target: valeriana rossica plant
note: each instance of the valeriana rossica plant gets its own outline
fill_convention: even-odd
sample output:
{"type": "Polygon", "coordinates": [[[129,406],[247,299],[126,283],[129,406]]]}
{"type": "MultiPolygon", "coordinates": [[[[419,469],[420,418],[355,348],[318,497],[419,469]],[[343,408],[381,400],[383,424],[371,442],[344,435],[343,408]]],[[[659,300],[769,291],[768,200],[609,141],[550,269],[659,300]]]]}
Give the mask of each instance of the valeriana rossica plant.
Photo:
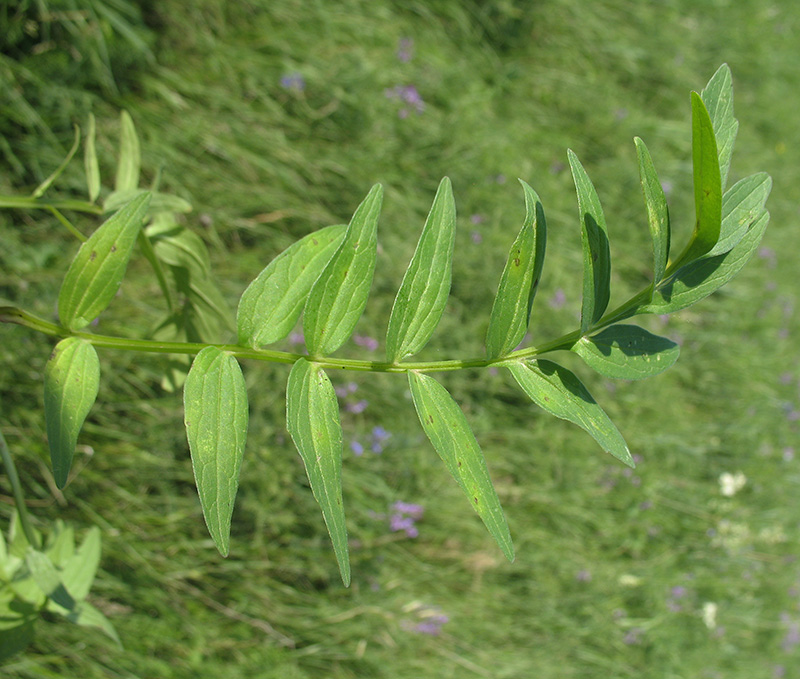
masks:
{"type": "MultiPolygon", "coordinates": [[[[609,378],[640,379],[658,374],[676,363],[678,344],[624,321],[640,314],[668,314],[696,303],[735,277],[756,250],[770,217],[764,206],[772,184],[768,174],[756,173],[725,189],[738,124],[733,115],[731,73],[723,64],[700,94],[692,92],[692,158],[696,221],[691,239],[677,256],[670,256],[670,219],[664,192],[644,141],[635,139],[646,216],[653,243],[653,277],[651,285],[610,311],[610,234],[597,192],[575,153],[567,154],[577,193],[583,257],[583,286],[579,328],[556,339],[517,349],[530,327],[531,312],[544,266],[547,231],[543,204],[534,189],[521,180],[526,214],[499,280],[482,357],[428,362],[409,360],[427,344],[443,314],[450,289],[456,210],[450,179],[441,182],[394,303],[387,329],[385,361],[349,360],[332,356],[351,336],[367,302],[376,262],[377,229],[384,189],[375,184],[347,224],[326,227],[299,240],[274,259],[246,289],[237,306],[237,344],[122,339],[88,333],[83,329],[112,301],[136,242],[147,256],[160,232],[142,227],[154,212],[149,193],[136,193],[82,245],[66,275],[59,296],[59,325],[51,324],[20,309],[3,307],[0,317],[61,338],[45,369],[45,412],[55,480],[64,487],[79,430],[96,397],[99,374],[96,346],[195,356],[184,385],[185,425],[201,504],[208,528],[220,553],[228,555],[231,520],[248,425],[248,401],[240,360],[249,359],[291,364],[287,387],[287,428],[303,460],[310,484],[328,529],[344,583],[351,581],[341,479],[343,440],[337,397],[327,373],[328,369],[405,373],[420,424],[447,468],[509,561],[514,558],[511,536],[480,447],[460,406],[434,376],[436,372],[495,366],[506,370],[524,393],[543,410],[584,428],[604,450],[629,466],[635,463],[621,434],[574,373],[543,355],[572,350],[592,369],[609,378]],[[263,348],[290,335],[301,315],[307,356],[263,348]]],[[[87,153],[90,195],[96,196],[95,160],[87,153]]],[[[121,166],[138,166],[138,156],[120,159],[121,166]]],[[[123,149],[123,156],[138,154],[138,143],[123,149]]]]}

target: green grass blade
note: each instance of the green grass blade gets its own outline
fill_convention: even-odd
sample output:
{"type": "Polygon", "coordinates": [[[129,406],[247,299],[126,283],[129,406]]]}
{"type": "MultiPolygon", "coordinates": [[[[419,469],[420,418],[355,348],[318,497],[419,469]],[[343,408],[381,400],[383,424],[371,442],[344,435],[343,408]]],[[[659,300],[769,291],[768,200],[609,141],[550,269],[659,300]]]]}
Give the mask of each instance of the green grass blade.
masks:
{"type": "Polygon", "coordinates": [[[722,64],[700,94],[712,121],[718,149],[718,158],[720,169],[721,189],[725,189],[733,149],[738,129],[738,123],[733,114],[733,95],[731,71],[727,64],[722,64]]]}
{"type": "Polygon", "coordinates": [[[487,358],[492,359],[505,355],[517,347],[524,337],[529,324],[532,305],[537,291],[544,261],[546,245],[546,224],[543,208],[538,195],[528,184],[520,180],[525,196],[526,216],[522,227],[511,249],[504,268],[493,305],[486,337],[487,358]]]}
{"type": "Polygon", "coordinates": [[[718,255],[701,257],[680,269],[664,281],[657,291],[651,303],[639,309],[637,313],[649,313],[662,314],[671,313],[690,306],[716,291],[737,275],[757,250],[769,220],[769,212],[763,211],[736,246],[726,253],[718,255]]]}
{"type": "Polygon", "coordinates": [[[63,488],[67,481],[78,436],[84,421],[98,395],[100,370],[99,361],[94,347],[87,341],[70,336],[57,344],[46,365],[44,373],[44,401],[46,428],[55,482],[59,488],[63,488]]]}
{"type": "Polygon", "coordinates": [[[337,399],[332,384],[323,370],[318,365],[300,358],[293,366],[289,376],[287,388],[287,428],[302,458],[314,497],[320,506],[331,540],[345,587],[350,585],[350,562],[341,484],[342,461],[342,434],[337,399]]]}
{"type": "Polygon", "coordinates": [[[617,323],[590,337],[583,337],[572,347],[572,351],[579,355],[587,365],[606,377],[617,379],[637,380],[657,375],[672,366],[679,358],[680,348],[674,341],[655,335],[637,326],[617,323]]]}
{"type": "Polygon", "coordinates": [[[671,235],[669,213],[665,195],[648,150],[645,143],[637,136],[634,140],[636,146],[639,165],[639,171],[653,244],[654,258],[654,289],[663,278],[668,262],[671,235]]]}
{"type": "Polygon", "coordinates": [[[230,527],[248,428],[248,404],[245,381],[238,363],[235,358],[213,346],[206,346],[194,359],[184,386],[185,425],[196,483],[204,517],[210,533],[219,552],[224,556],[229,554],[230,527]]]}
{"type": "Polygon", "coordinates": [[[299,318],[313,285],[343,240],[347,225],[333,225],[310,234],[291,245],[268,264],[246,289],[239,302],[237,314],[238,340],[240,344],[258,347],[281,340],[289,334],[299,318]]]}
{"type": "Polygon", "coordinates": [[[93,203],[97,200],[101,187],[99,166],[96,148],[96,125],[94,115],[90,113],[88,120],[88,128],[85,142],[84,157],[84,165],[88,191],[89,201],[93,203]]]}
{"type": "Polygon", "coordinates": [[[136,240],[146,214],[149,202],[149,194],[144,193],[133,200],[99,227],[81,247],[66,273],[58,298],[58,312],[63,325],[73,331],[88,324],[104,310],[116,295],[125,273],[136,240]]]}
{"type": "Polygon", "coordinates": [[[408,375],[412,398],[420,421],[426,434],[450,473],[459,485],[508,560],[513,561],[514,551],[506,519],[491,480],[482,451],[461,409],[445,388],[433,378],[423,374],[410,371],[408,375]]]}
{"type": "Polygon", "coordinates": [[[456,209],[450,180],[446,177],[441,181],[415,251],[395,299],[388,326],[386,344],[387,362],[395,363],[421,350],[431,337],[442,316],[450,290],[453,252],[456,222],[456,209]]]}
{"type": "Polygon", "coordinates": [[[606,223],[598,195],[585,170],[574,152],[568,149],[568,158],[577,192],[581,227],[584,269],[581,320],[581,334],[585,334],[602,316],[608,305],[610,294],[610,253],[606,223]]]}
{"type": "Polygon", "coordinates": [[[684,252],[677,260],[676,266],[690,263],[710,251],[716,244],[720,236],[722,212],[722,191],[717,146],[712,122],[701,97],[696,92],[692,92],[692,141],[693,175],[696,221],[694,233],[684,252]]]}
{"type": "Polygon", "coordinates": [[[724,193],[722,204],[722,223],[720,237],[717,243],[708,254],[713,255],[721,254],[729,251],[744,237],[753,222],[762,212],[772,187],[772,179],[767,173],[760,172],[740,180],[724,193]]]}
{"type": "Polygon", "coordinates": [[[376,183],[356,210],[347,228],[343,241],[313,286],[307,300],[304,315],[304,334],[307,348],[311,356],[325,356],[335,351],[350,337],[362,313],[368,298],[376,263],[377,227],[383,196],[383,187],[376,183]]]}
{"type": "Polygon", "coordinates": [[[633,459],[622,436],[615,426],[579,380],[570,370],[548,360],[532,360],[522,363],[510,364],[508,368],[523,391],[538,405],[549,413],[578,425],[591,435],[603,449],[630,467],[634,467],[633,459]]]}
{"type": "Polygon", "coordinates": [[[139,141],[132,118],[126,111],[122,111],[120,118],[121,137],[120,150],[115,181],[115,192],[130,191],[138,189],[141,161],[141,154],[139,141]]]}

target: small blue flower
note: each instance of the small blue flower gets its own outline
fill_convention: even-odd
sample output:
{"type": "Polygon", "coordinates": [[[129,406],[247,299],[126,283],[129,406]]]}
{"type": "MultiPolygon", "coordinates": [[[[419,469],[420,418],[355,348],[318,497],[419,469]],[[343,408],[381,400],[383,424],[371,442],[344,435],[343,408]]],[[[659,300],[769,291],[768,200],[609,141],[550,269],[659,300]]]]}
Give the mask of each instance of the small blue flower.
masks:
{"type": "Polygon", "coordinates": [[[285,74],[281,77],[280,82],[281,85],[284,89],[297,92],[302,92],[305,88],[305,82],[302,76],[296,72],[285,74]]]}

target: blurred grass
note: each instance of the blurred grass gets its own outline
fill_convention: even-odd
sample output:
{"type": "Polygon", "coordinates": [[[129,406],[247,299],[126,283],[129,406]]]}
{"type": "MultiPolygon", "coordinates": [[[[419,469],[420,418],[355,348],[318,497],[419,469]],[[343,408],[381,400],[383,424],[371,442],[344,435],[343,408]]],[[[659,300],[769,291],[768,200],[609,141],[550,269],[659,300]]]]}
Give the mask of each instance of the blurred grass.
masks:
{"type": "MultiPolygon", "coordinates": [[[[140,24],[153,32],[154,65],[133,73],[113,94],[77,82],[66,118],[47,120],[51,136],[19,132],[29,153],[22,160],[45,175],[90,106],[97,115],[102,168],[112,172],[118,108],[129,109],[141,134],[146,174],[163,168],[162,186],[194,202],[191,223],[214,249],[215,272],[231,302],[272,256],[301,234],[346,219],[375,180],[386,184],[378,275],[359,333],[381,340],[392,301],[441,175],[452,178],[460,217],[452,296],[447,313],[425,356],[462,357],[480,354],[497,276],[524,214],[517,175],[532,184],[543,199],[550,231],[548,259],[534,312],[533,343],[575,328],[581,269],[574,195],[564,149],[576,150],[598,188],[608,220],[614,266],[612,304],[647,282],[651,260],[631,137],[645,138],[663,182],[668,182],[677,248],[692,222],[688,89],[700,89],[723,60],[732,67],[740,128],[730,181],[763,169],[773,175],[772,218],[762,251],[730,286],[691,310],[645,324],[682,342],[684,355],[672,371],[643,383],[608,383],[566,356],[641,457],[632,473],[602,454],[583,432],[534,410],[503,375],[486,372],[443,375],[480,439],[510,523],[518,560],[508,565],[467,506],[414,421],[403,378],[384,375],[355,376],[342,416],[345,436],[368,449],[360,458],[347,452],[343,485],[353,554],[353,587],[343,590],[321,518],[283,424],[285,372],[278,366],[247,365],[252,420],[233,528],[231,558],[219,558],[203,525],[181,426],[180,397],[158,390],[161,358],[104,353],[102,390],[75,457],[80,473],[61,496],[50,483],[39,386],[50,342],[21,329],[0,327],[0,419],[40,521],[62,516],[80,526],[101,525],[105,552],[92,601],[111,617],[126,645],[122,653],[98,635],[48,621],[31,651],[2,668],[8,677],[462,677],[788,677],[799,670],[798,464],[795,454],[800,393],[794,261],[799,200],[796,114],[800,81],[796,66],[800,10],[793,2],[540,2],[278,3],[140,2],[140,24]],[[389,530],[387,516],[396,500],[424,505],[417,539],[389,530]],[[401,103],[385,91],[414,85],[426,107],[400,118],[401,103]],[[732,498],[719,493],[722,472],[744,472],[748,484],[732,498]],[[414,630],[437,613],[449,617],[436,637],[414,630]],[[381,455],[368,450],[376,425],[392,432],[381,455]],[[717,626],[710,630],[701,619],[704,602],[717,603],[717,626]],[[397,58],[404,39],[413,39],[410,61],[397,58]],[[302,77],[304,89],[281,86],[285,76],[302,77]],[[369,404],[361,414],[345,408],[362,400],[369,404]]],[[[48,218],[2,212],[1,296],[49,316],[73,245],[48,218]]],[[[138,263],[100,326],[104,333],[145,334],[161,308],[146,268],[138,263]]],[[[0,177],[1,190],[33,188],[37,180],[10,169],[0,177]]],[[[60,186],[82,191],[78,163],[60,186]]]]}

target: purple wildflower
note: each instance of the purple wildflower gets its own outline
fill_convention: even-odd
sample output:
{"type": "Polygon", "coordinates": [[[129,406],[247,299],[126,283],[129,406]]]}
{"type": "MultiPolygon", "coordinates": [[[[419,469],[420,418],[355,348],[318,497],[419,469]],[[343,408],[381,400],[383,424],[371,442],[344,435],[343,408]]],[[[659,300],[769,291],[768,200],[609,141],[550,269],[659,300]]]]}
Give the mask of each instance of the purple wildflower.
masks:
{"type": "Polygon", "coordinates": [[[408,537],[414,538],[418,537],[419,532],[415,524],[416,520],[421,519],[425,509],[420,505],[399,501],[394,503],[392,507],[393,513],[390,518],[390,528],[393,532],[404,531],[408,537]]]}
{"type": "Polygon", "coordinates": [[[292,72],[283,75],[280,80],[280,84],[284,89],[297,92],[302,92],[305,88],[305,82],[302,76],[296,72],[292,72]]]}
{"type": "Polygon", "coordinates": [[[371,448],[374,453],[378,454],[382,452],[384,443],[391,437],[391,433],[387,431],[381,426],[375,426],[372,431],[372,441],[371,448]]]}
{"type": "Polygon", "coordinates": [[[292,332],[289,336],[289,343],[292,345],[299,345],[304,343],[304,334],[301,332],[292,332]]]}
{"type": "Polygon", "coordinates": [[[379,345],[378,340],[368,336],[362,335],[354,335],[353,340],[356,345],[363,347],[370,351],[374,351],[377,350],[379,345]]]}
{"type": "Polygon", "coordinates": [[[406,514],[415,519],[421,519],[424,513],[424,507],[421,505],[412,503],[408,503],[401,501],[397,501],[392,506],[393,510],[402,514],[406,514]]]}
{"type": "Polygon", "coordinates": [[[476,231],[473,231],[470,236],[471,237],[471,241],[475,244],[479,244],[482,242],[483,238],[482,234],[476,231]]]}
{"type": "Polygon", "coordinates": [[[409,62],[413,56],[414,41],[410,38],[401,38],[399,42],[397,53],[397,57],[400,62],[405,63],[409,62]]]}
{"type": "Polygon", "coordinates": [[[586,569],[582,569],[575,575],[577,582],[589,582],[593,579],[590,571],[586,569]]]}
{"type": "Polygon", "coordinates": [[[368,405],[368,401],[366,399],[362,399],[354,403],[350,403],[345,406],[346,410],[351,413],[356,414],[360,414],[366,409],[368,405]]]}
{"type": "Polygon", "coordinates": [[[411,85],[405,86],[398,85],[393,88],[388,88],[384,90],[384,94],[388,99],[395,100],[407,106],[403,106],[397,114],[402,118],[407,117],[412,108],[417,114],[421,114],[425,108],[425,103],[415,86],[411,85]]]}
{"type": "Polygon", "coordinates": [[[641,638],[644,631],[640,628],[631,628],[626,634],[623,641],[626,645],[637,645],[641,642],[641,638]]]}
{"type": "Polygon", "coordinates": [[[482,223],[485,219],[486,218],[482,215],[477,213],[472,215],[471,214],[470,221],[473,225],[477,225],[482,223]]]}
{"type": "Polygon", "coordinates": [[[564,305],[566,301],[566,295],[563,289],[558,288],[554,293],[548,303],[551,308],[557,309],[561,309],[564,305]]]}
{"type": "Polygon", "coordinates": [[[359,456],[363,455],[364,450],[363,445],[359,442],[357,440],[353,439],[350,444],[350,447],[354,455],[359,456]]]}

